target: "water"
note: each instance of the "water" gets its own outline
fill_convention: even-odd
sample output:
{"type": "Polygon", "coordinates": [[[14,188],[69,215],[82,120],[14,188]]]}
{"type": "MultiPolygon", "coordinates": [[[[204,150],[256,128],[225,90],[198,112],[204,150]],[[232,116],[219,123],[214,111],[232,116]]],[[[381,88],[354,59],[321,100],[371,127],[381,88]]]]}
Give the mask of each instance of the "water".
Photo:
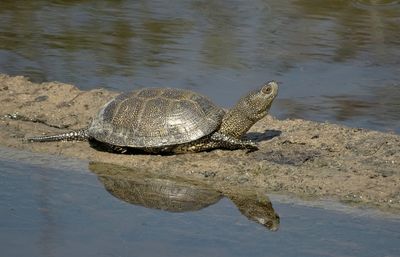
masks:
{"type": "Polygon", "coordinates": [[[101,1],[51,1],[37,0],[22,4],[15,1],[0,1],[0,72],[15,75],[24,75],[37,82],[54,80],[75,84],[83,89],[102,87],[123,91],[146,86],[166,86],[192,89],[210,96],[214,101],[223,106],[231,106],[242,94],[268,80],[274,79],[282,83],[279,97],[270,112],[280,118],[303,118],[321,121],[326,120],[347,125],[400,133],[400,2],[395,0],[310,1],[296,0],[272,1],[255,0],[250,3],[241,1],[101,1]]]}
{"type": "MultiPolygon", "coordinates": [[[[104,173],[89,171],[87,162],[16,151],[1,148],[0,167],[0,246],[3,256],[89,256],[250,256],[398,256],[400,249],[400,221],[397,217],[385,216],[366,210],[360,210],[344,207],[340,210],[329,204],[329,208],[298,205],[296,201],[288,202],[277,196],[271,197],[274,211],[281,217],[278,231],[272,231],[244,216],[238,209],[236,204],[228,198],[214,199],[212,204],[196,210],[181,212],[169,212],[132,204],[110,193],[111,188],[104,185],[104,173]]],[[[119,190],[120,195],[128,196],[127,191],[119,190]]],[[[124,184],[124,179],[120,178],[120,184],[124,184]]]]}

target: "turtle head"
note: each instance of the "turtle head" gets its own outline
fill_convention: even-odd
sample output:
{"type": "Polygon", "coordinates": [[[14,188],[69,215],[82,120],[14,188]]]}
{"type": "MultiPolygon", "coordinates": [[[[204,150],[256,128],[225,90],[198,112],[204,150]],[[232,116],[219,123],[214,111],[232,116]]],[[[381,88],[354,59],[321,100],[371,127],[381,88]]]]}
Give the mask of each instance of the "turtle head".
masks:
{"type": "Polygon", "coordinates": [[[236,138],[239,138],[247,132],[255,123],[261,119],[266,116],[271,106],[273,101],[277,95],[279,86],[276,81],[270,81],[263,85],[259,88],[242,97],[234,107],[228,111],[224,117],[221,125],[220,132],[226,135],[232,136],[236,138]]]}
{"type": "Polygon", "coordinates": [[[249,94],[240,99],[235,108],[242,109],[243,114],[247,116],[247,118],[256,122],[257,121],[266,116],[271,106],[273,101],[278,93],[278,84],[274,81],[270,81],[265,84],[258,89],[249,93],[249,94]]]}

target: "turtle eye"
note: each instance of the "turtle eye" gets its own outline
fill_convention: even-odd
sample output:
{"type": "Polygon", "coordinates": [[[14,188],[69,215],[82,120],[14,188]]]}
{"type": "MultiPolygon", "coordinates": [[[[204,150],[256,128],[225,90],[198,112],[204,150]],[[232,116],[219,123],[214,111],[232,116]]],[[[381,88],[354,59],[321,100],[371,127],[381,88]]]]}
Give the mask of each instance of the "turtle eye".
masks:
{"type": "Polygon", "coordinates": [[[270,94],[272,90],[272,87],[270,86],[267,86],[263,87],[261,91],[262,91],[262,93],[266,94],[270,94]]]}

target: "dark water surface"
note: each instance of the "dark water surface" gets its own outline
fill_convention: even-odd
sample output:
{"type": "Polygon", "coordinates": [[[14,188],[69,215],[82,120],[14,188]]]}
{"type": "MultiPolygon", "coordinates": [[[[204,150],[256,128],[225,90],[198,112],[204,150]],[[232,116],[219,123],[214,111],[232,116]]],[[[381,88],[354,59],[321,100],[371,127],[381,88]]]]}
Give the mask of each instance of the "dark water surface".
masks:
{"type": "Polygon", "coordinates": [[[273,207],[280,217],[280,226],[278,231],[273,232],[243,216],[230,199],[224,198],[209,206],[196,211],[173,213],[130,204],[115,197],[106,191],[99,177],[87,169],[88,164],[84,162],[0,149],[1,154],[0,161],[0,242],[1,256],[13,257],[22,256],[40,257],[53,256],[175,256],[305,256],[384,256],[391,257],[398,256],[400,249],[400,222],[399,218],[380,215],[366,210],[341,211],[332,209],[310,207],[281,201],[276,197],[272,197],[273,207]]]}
{"type": "Polygon", "coordinates": [[[271,112],[280,118],[297,117],[322,121],[326,120],[354,126],[358,126],[386,131],[400,132],[400,0],[326,0],[239,1],[51,1],[0,1],[0,72],[15,75],[25,75],[38,82],[55,80],[75,84],[84,89],[103,87],[124,91],[147,86],[164,86],[188,88],[207,94],[220,105],[231,106],[242,94],[267,80],[274,79],[282,83],[280,94],[271,112]]]}

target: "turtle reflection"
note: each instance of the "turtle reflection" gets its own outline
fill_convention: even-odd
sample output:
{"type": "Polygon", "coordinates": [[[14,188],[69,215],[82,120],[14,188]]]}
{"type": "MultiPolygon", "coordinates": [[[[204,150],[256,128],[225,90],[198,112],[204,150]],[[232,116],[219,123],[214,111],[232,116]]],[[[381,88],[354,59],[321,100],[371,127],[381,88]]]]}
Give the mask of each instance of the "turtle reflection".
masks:
{"type": "Polygon", "coordinates": [[[89,166],[90,170],[95,173],[103,184],[106,190],[115,197],[131,204],[143,206],[147,208],[158,209],[171,212],[179,212],[196,211],[216,203],[225,196],[229,198],[237,207],[241,213],[249,219],[261,224],[273,232],[279,229],[279,217],[275,212],[267,196],[263,193],[257,192],[253,190],[223,190],[224,192],[214,189],[207,185],[197,181],[163,175],[152,174],[151,172],[145,172],[121,166],[96,162],[92,162],[89,166]]]}

